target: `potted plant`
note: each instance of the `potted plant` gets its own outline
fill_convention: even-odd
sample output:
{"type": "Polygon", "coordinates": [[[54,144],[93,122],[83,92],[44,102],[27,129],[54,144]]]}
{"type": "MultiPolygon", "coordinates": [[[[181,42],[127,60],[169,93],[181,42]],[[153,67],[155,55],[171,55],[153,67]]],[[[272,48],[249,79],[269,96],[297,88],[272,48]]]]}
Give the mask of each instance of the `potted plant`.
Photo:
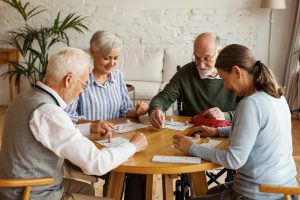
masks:
{"type": "Polygon", "coordinates": [[[65,18],[61,18],[60,12],[59,12],[51,25],[35,27],[29,24],[31,18],[39,16],[42,13],[47,10],[40,6],[37,6],[30,9],[29,3],[22,3],[21,0],[0,0],[3,2],[7,3],[21,15],[24,21],[24,25],[21,27],[6,33],[2,42],[18,50],[23,58],[22,63],[10,62],[13,67],[12,69],[1,75],[5,77],[10,76],[10,78],[15,78],[15,85],[19,84],[22,76],[27,78],[32,87],[39,80],[43,80],[47,67],[49,50],[57,43],[63,43],[69,46],[69,39],[66,31],[73,30],[82,33],[88,29],[84,22],[86,17],[82,17],[74,13],[68,14],[65,18]]]}

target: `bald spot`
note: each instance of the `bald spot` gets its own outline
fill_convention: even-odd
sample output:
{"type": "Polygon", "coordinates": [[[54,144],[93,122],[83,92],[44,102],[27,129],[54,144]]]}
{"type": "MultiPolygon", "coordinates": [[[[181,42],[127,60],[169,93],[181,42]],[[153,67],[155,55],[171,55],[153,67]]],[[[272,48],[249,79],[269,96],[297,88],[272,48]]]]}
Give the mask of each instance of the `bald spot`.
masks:
{"type": "Polygon", "coordinates": [[[194,43],[194,54],[201,57],[210,56],[214,54],[216,50],[216,46],[215,43],[216,39],[216,35],[212,33],[201,33],[196,39],[194,43]]]}

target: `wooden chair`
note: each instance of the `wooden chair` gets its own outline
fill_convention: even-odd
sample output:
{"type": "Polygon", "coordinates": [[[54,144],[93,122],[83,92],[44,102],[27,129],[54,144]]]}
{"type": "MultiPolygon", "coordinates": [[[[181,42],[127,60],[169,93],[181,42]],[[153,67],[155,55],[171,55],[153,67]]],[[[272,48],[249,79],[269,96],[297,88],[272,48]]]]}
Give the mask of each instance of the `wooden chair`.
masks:
{"type": "Polygon", "coordinates": [[[300,195],[300,187],[285,187],[269,185],[260,185],[259,190],[262,192],[272,193],[283,194],[285,195],[285,199],[287,200],[291,200],[291,196],[292,194],[296,195],[300,195]]]}
{"type": "Polygon", "coordinates": [[[23,190],[22,200],[29,200],[30,194],[30,187],[33,186],[38,186],[42,185],[53,184],[55,180],[51,177],[45,177],[41,178],[37,178],[21,179],[0,179],[0,187],[25,187],[24,192],[23,190]]]}
{"type": "MultiPolygon", "coordinates": [[[[291,200],[291,195],[300,195],[300,187],[285,187],[270,185],[260,185],[259,190],[262,192],[270,193],[283,194],[285,195],[285,199],[287,200],[291,200]]],[[[296,162],[300,162],[300,156],[294,156],[295,163],[296,162]]]]}

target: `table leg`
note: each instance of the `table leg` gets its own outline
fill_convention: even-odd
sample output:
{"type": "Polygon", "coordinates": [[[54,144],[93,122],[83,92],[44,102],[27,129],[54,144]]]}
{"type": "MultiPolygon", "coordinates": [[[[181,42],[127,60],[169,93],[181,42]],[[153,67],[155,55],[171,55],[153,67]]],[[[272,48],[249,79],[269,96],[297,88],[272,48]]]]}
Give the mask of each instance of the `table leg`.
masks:
{"type": "Polygon", "coordinates": [[[163,199],[166,200],[174,199],[173,182],[173,180],[170,175],[167,175],[163,174],[162,177],[163,193],[163,199]]]}
{"type": "Polygon", "coordinates": [[[148,200],[152,200],[153,188],[153,174],[147,174],[146,177],[146,198],[144,199],[148,200]]]}
{"type": "Polygon", "coordinates": [[[110,172],[108,184],[107,188],[107,192],[106,196],[115,200],[120,200],[122,195],[124,183],[125,175],[125,173],[121,173],[115,172],[111,171],[113,172],[110,172]]]}
{"type": "Polygon", "coordinates": [[[191,186],[192,192],[192,196],[197,196],[201,195],[206,194],[207,190],[208,190],[208,186],[206,178],[205,171],[202,171],[198,172],[192,173],[189,175],[191,180],[192,185],[191,186]]]}

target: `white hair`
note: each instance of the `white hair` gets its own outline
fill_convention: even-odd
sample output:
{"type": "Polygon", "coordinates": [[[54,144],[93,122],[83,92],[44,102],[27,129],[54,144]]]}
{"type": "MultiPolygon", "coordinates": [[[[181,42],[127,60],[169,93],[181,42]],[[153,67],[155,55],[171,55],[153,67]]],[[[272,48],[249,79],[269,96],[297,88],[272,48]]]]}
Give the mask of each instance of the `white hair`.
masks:
{"type": "Polygon", "coordinates": [[[79,49],[73,48],[71,47],[67,47],[55,53],[49,58],[45,77],[48,81],[55,82],[53,83],[60,81],[65,75],[70,74],[74,74],[78,76],[82,76],[86,70],[91,68],[91,60],[89,55],[85,52],[79,49]]]}
{"type": "Polygon", "coordinates": [[[94,33],[90,41],[90,49],[94,52],[100,51],[104,53],[105,54],[109,54],[112,50],[113,49],[118,48],[122,48],[123,44],[122,40],[121,39],[117,34],[107,31],[98,31],[94,33]]]}

